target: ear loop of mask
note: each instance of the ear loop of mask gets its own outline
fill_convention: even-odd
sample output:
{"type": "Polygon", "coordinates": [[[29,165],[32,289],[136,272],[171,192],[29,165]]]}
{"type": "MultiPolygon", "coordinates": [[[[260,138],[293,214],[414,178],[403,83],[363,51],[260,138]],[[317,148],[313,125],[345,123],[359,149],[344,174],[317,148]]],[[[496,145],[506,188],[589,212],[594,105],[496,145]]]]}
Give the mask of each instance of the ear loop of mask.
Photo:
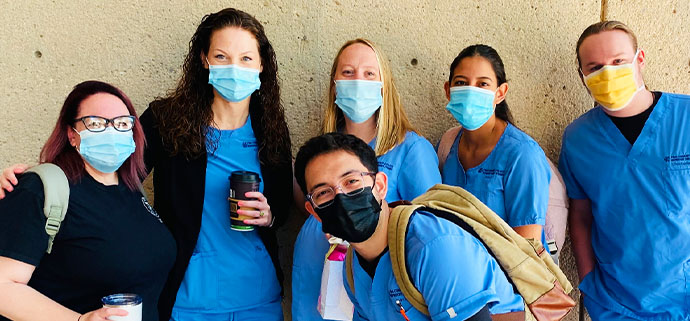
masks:
{"type": "MultiPolygon", "coordinates": [[[[69,127],[77,134],[77,136],[78,134],[81,139],[81,134],[77,131],[75,127],[69,127]]],[[[78,146],[76,144],[72,147],[76,149],[75,150],[79,152],[80,151],[78,146]]]]}

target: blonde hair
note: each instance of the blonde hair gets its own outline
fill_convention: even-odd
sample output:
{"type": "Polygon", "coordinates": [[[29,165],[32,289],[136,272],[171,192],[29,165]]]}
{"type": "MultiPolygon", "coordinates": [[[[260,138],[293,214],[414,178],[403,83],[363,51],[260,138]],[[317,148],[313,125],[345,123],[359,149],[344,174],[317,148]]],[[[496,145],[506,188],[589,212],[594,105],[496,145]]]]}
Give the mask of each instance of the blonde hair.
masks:
{"type": "Polygon", "coordinates": [[[585,29],[579,38],[576,46],[576,50],[578,65],[581,66],[579,50],[583,42],[587,37],[607,31],[619,30],[625,32],[630,37],[633,47],[634,51],[637,51],[638,45],[637,38],[632,30],[628,26],[621,22],[617,21],[603,21],[591,25],[585,29]]]}
{"type": "Polygon", "coordinates": [[[377,118],[377,124],[376,141],[374,150],[377,157],[385,154],[403,141],[407,132],[415,130],[410,123],[403,107],[396,87],[393,79],[391,70],[387,59],[379,48],[372,42],[366,39],[358,38],[347,42],[341,47],[334,60],[331,71],[327,101],[325,108],[322,126],[322,134],[336,132],[341,129],[344,123],[344,117],[343,112],[335,105],[335,85],[334,80],[339,59],[344,49],[354,44],[359,43],[366,45],[371,48],[376,54],[383,86],[383,104],[375,114],[377,118]]]}

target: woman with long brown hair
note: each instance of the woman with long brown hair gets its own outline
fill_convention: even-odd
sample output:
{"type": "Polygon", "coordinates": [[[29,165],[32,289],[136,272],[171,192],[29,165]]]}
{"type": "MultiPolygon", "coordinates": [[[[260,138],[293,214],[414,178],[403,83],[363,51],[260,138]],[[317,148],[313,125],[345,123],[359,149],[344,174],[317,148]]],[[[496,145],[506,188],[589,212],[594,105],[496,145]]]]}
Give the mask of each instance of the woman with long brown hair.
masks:
{"type": "Polygon", "coordinates": [[[155,207],[177,240],[178,256],[160,299],[161,320],[211,320],[222,319],[261,320],[282,320],[281,297],[282,274],[278,262],[275,229],[284,222],[292,200],[291,144],[280,96],[275,53],[260,23],[252,16],[236,9],[228,8],[204,17],[192,38],[180,81],[167,97],[154,101],[141,117],[149,143],[145,156],[147,167],[154,170],[155,207]],[[250,192],[243,196],[254,200],[240,201],[238,214],[250,217],[242,222],[256,228],[250,231],[238,231],[230,228],[229,177],[233,171],[249,171],[259,174],[260,182],[259,192],[250,192]]]}

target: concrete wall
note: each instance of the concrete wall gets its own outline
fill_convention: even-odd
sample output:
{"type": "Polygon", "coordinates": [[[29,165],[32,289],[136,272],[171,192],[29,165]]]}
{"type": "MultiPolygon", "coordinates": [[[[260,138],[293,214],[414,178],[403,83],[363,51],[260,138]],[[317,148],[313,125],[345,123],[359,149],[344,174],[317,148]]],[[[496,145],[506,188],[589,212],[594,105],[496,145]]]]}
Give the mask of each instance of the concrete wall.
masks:
{"type": "MultiPolygon", "coordinates": [[[[582,30],[602,17],[624,21],[637,32],[641,47],[646,50],[648,61],[645,76],[650,89],[690,93],[690,3],[686,0],[625,0],[477,1],[391,0],[369,1],[362,0],[188,1],[139,1],[133,0],[111,1],[76,0],[66,1],[20,1],[0,0],[0,71],[0,167],[19,162],[35,163],[39,150],[53,126],[62,102],[72,87],[83,80],[98,79],[118,85],[131,97],[140,113],[154,97],[163,95],[175,84],[191,35],[203,15],[231,6],[250,12],[262,22],[277,52],[285,106],[294,146],[298,146],[317,132],[332,59],[341,44],[351,38],[366,37],[379,44],[390,58],[394,76],[413,124],[433,143],[456,121],[443,109],[446,103],[442,88],[451,61],[461,49],[471,44],[482,43],[494,46],[503,57],[510,85],[508,100],[518,126],[536,139],[553,160],[557,159],[562,131],[567,124],[593,105],[576,74],[574,46],[582,30]]],[[[285,266],[289,276],[291,245],[303,219],[295,216],[283,233],[285,266]]],[[[567,248],[562,261],[573,282],[576,278],[573,260],[567,248]]],[[[577,315],[573,312],[568,318],[575,320],[577,315]]]]}

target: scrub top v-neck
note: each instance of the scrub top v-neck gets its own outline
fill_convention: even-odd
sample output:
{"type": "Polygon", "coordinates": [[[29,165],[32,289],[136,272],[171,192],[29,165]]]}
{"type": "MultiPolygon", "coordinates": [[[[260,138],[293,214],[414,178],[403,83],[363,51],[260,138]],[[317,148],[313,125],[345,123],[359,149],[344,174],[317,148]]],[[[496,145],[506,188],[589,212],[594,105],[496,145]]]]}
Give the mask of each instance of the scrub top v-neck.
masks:
{"type": "MultiPolygon", "coordinates": [[[[201,228],[196,246],[181,286],[178,291],[173,314],[190,312],[199,313],[229,313],[264,306],[280,298],[280,288],[271,259],[257,231],[235,231],[230,228],[230,222],[228,196],[230,184],[228,178],[232,172],[241,170],[254,172],[262,176],[258,156],[258,147],[249,116],[244,125],[236,130],[220,130],[209,127],[207,148],[208,154],[201,228]],[[209,143],[217,139],[217,144],[209,143]]],[[[263,191],[263,181],[260,185],[260,191],[263,191]]]]}
{"type": "Polygon", "coordinates": [[[548,201],[549,185],[551,174],[544,152],[534,140],[511,124],[508,124],[496,145],[487,158],[475,167],[465,170],[458,158],[458,144],[463,131],[458,133],[447,157],[442,173],[443,183],[464,188],[485,204],[512,227],[535,224],[544,225],[548,201]]]}

